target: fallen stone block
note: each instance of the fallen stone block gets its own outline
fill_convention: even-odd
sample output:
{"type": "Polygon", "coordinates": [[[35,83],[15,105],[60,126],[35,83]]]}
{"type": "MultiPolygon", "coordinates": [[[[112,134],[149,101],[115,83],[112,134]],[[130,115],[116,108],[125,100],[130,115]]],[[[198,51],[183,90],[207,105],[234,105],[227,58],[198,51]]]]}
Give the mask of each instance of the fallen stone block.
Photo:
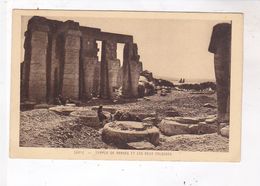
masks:
{"type": "Polygon", "coordinates": [[[213,124],[209,124],[205,122],[200,122],[198,125],[198,134],[207,134],[216,133],[218,129],[217,125],[213,124]]]}
{"type": "Polygon", "coordinates": [[[130,149],[143,150],[151,150],[155,148],[155,146],[149,142],[143,141],[139,141],[141,142],[133,142],[127,143],[127,144],[130,149]]]}
{"type": "Polygon", "coordinates": [[[188,134],[190,133],[189,124],[183,124],[176,121],[164,119],[160,122],[159,127],[160,131],[165,135],[169,136],[183,134],[188,134]]]}
{"type": "Polygon", "coordinates": [[[146,117],[148,118],[144,118],[143,121],[145,123],[146,123],[157,126],[160,121],[158,121],[160,120],[155,117],[146,117]]]}
{"type": "MultiPolygon", "coordinates": [[[[112,114],[115,114],[117,110],[117,109],[113,107],[103,106],[102,110],[108,112],[112,114]]],[[[99,107],[97,106],[95,106],[91,108],[92,110],[97,111],[99,107]]]]}
{"type": "MultiPolygon", "coordinates": [[[[72,116],[80,119],[83,124],[87,126],[93,127],[97,127],[100,126],[100,122],[96,111],[88,109],[84,109],[86,110],[78,110],[70,113],[70,116],[72,116]]],[[[111,114],[109,112],[103,111],[103,114],[108,118],[104,120],[104,123],[110,122],[111,120],[111,114]]]]}
{"type": "Polygon", "coordinates": [[[114,120],[121,121],[140,121],[138,122],[142,121],[136,114],[128,112],[129,111],[124,111],[118,110],[120,111],[116,111],[116,113],[114,115],[114,120]]]}
{"type": "Polygon", "coordinates": [[[204,107],[209,108],[216,108],[216,106],[209,103],[207,103],[203,105],[204,107]]]}
{"type": "Polygon", "coordinates": [[[179,112],[175,111],[166,111],[165,114],[166,117],[175,117],[180,116],[179,112]]]}
{"type": "Polygon", "coordinates": [[[205,122],[208,124],[212,124],[217,122],[217,118],[208,118],[210,119],[206,119],[205,122]]]}
{"type": "Polygon", "coordinates": [[[183,124],[198,124],[200,122],[200,118],[196,117],[175,117],[171,119],[173,120],[183,124]]]}
{"type": "Polygon", "coordinates": [[[189,127],[189,133],[192,134],[198,134],[198,128],[199,130],[198,124],[190,124],[189,127]]]}
{"type": "Polygon", "coordinates": [[[229,138],[229,126],[228,126],[221,128],[220,133],[222,136],[229,138]]]}
{"type": "Polygon", "coordinates": [[[49,110],[61,115],[65,115],[67,116],[72,112],[77,110],[80,108],[73,106],[57,106],[49,108],[49,110]]]}
{"type": "Polygon", "coordinates": [[[143,97],[143,100],[148,101],[152,100],[151,99],[147,97],[143,97]]]}

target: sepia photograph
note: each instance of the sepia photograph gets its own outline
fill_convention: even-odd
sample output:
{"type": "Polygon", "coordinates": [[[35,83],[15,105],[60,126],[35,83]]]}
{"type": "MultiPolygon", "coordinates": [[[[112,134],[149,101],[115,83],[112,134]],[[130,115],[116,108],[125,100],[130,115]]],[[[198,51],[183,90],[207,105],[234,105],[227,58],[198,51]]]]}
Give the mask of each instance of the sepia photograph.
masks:
{"type": "Polygon", "coordinates": [[[240,161],[240,137],[241,119],[242,67],[243,15],[236,13],[188,13],[154,12],[79,11],[26,10],[13,10],[12,79],[10,150],[12,157],[27,158],[88,159],[153,160],[240,161]]]}

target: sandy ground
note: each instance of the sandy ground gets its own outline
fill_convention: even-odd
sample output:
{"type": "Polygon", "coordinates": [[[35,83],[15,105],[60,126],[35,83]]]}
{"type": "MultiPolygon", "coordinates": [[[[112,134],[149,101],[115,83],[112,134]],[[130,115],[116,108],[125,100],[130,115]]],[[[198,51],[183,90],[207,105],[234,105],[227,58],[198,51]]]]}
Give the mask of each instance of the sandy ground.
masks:
{"type": "MultiPolygon", "coordinates": [[[[59,115],[47,109],[36,109],[34,110],[21,112],[20,119],[20,145],[24,147],[54,147],[77,148],[96,148],[100,149],[117,148],[113,146],[105,143],[101,140],[101,133],[100,129],[91,128],[80,124],[80,121],[72,117],[59,115]]],[[[181,116],[199,117],[216,114],[216,109],[212,108],[207,108],[203,106],[206,102],[216,106],[216,95],[195,94],[191,94],[187,92],[175,91],[171,91],[173,92],[164,97],[157,95],[150,96],[148,99],[144,99],[121,101],[114,103],[108,101],[98,100],[92,100],[86,103],[86,107],[100,104],[107,105],[120,109],[126,109],[135,112],[151,113],[157,111],[162,118],[166,110],[173,110],[178,111],[181,116]]],[[[207,134],[205,135],[180,135],[168,137],[161,135],[160,140],[160,144],[155,148],[158,150],[191,151],[228,151],[228,138],[226,138],[216,134],[207,134]]]]}

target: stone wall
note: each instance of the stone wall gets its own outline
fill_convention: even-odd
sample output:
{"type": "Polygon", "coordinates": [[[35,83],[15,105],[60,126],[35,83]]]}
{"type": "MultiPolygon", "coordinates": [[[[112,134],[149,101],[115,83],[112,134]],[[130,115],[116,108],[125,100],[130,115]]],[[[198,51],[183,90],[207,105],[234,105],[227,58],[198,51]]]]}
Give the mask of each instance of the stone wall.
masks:
{"type": "Polygon", "coordinates": [[[33,16],[28,23],[28,28],[25,34],[25,41],[24,45],[25,51],[24,61],[21,66],[21,101],[34,101],[38,103],[52,103],[58,95],[75,100],[86,100],[90,99],[94,96],[99,96],[106,99],[114,99],[115,89],[123,86],[125,97],[136,97],[139,77],[142,67],[137,50],[137,45],[133,43],[133,36],[104,32],[97,28],[85,27],[80,26],[79,23],[70,20],[65,22],[47,19],[43,17],[33,16]],[[121,63],[117,56],[117,43],[125,43],[128,49],[124,58],[123,67],[121,67],[121,63]],[[102,41],[102,53],[101,62],[98,61],[97,54],[99,50],[97,46],[97,41],[102,41]]]}

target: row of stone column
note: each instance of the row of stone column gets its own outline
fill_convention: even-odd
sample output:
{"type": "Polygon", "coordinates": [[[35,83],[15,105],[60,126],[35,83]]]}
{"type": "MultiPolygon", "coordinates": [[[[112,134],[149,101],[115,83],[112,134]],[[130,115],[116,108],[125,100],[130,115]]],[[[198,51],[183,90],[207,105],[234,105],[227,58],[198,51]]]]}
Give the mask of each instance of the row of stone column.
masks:
{"type": "Polygon", "coordinates": [[[123,94],[127,97],[137,97],[137,89],[139,77],[142,67],[139,57],[137,53],[137,48],[136,44],[130,43],[125,43],[123,67],[120,67],[120,62],[117,58],[116,52],[117,50],[117,42],[110,40],[106,40],[102,41],[102,55],[100,64],[97,56],[98,50],[95,38],[85,34],[80,31],[75,23],[69,21],[58,26],[49,25],[44,18],[35,17],[29,21],[27,33],[25,35],[25,55],[21,77],[21,92],[22,100],[26,100],[40,102],[52,102],[60,94],[64,97],[76,100],[87,99],[99,94],[101,98],[109,99],[113,97],[115,89],[123,85],[123,94]]]}

